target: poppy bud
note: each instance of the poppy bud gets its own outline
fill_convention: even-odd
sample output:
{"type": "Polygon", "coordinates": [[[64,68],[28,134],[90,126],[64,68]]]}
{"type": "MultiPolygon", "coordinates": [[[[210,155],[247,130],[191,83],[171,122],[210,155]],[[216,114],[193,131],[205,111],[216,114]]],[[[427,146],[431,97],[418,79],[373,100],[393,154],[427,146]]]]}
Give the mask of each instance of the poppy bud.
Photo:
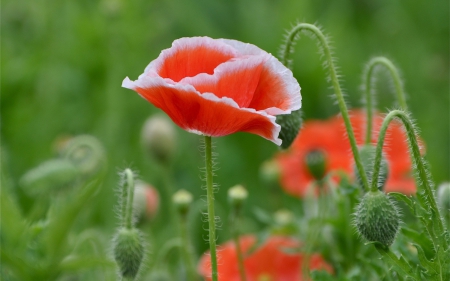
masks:
{"type": "Polygon", "coordinates": [[[63,159],[53,159],[42,163],[38,166],[30,170],[21,178],[20,183],[26,192],[31,195],[34,195],[46,193],[52,190],[55,190],[66,187],[73,183],[77,179],[79,172],[77,168],[70,161],[63,159]]]}
{"type": "Polygon", "coordinates": [[[231,206],[235,209],[240,209],[247,198],[248,197],[248,193],[246,189],[241,185],[235,185],[228,190],[228,200],[231,206]]]}
{"type": "Polygon", "coordinates": [[[134,195],[133,200],[133,207],[136,217],[140,219],[146,217],[149,219],[151,219],[155,216],[158,211],[159,203],[159,196],[158,192],[154,187],[147,183],[141,181],[137,181],[135,187],[134,195]]]}
{"type": "Polygon", "coordinates": [[[440,184],[437,190],[437,203],[443,215],[444,219],[449,223],[450,223],[450,182],[445,182],[440,184]]]}
{"type": "Polygon", "coordinates": [[[186,215],[189,210],[191,204],[193,200],[192,194],[184,189],[180,189],[182,190],[179,190],[173,195],[172,200],[178,212],[182,215],[186,215]]]}
{"type": "Polygon", "coordinates": [[[264,182],[268,184],[277,183],[281,173],[280,167],[276,160],[268,160],[263,162],[260,168],[260,177],[264,182]]]}
{"type": "Polygon", "coordinates": [[[309,152],[308,152],[305,158],[306,165],[310,173],[316,180],[320,180],[325,176],[326,168],[326,154],[321,150],[313,150],[309,152]]]}
{"type": "Polygon", "coordinates": [[[275,122],[281,126],[281,130],[278,137],[282,140],[281,149],[288,149],[296,137],[302,125],[302,112],[299,108],[299,110],[293,111],[289,114],[278,115],[275,122]]]}
{"type": "Polygon", "coordinates": [[[101,170],[105,165],[106,160],[105,153],[103,146],[98,139],[92,136],[88,135],[81,135],[70,139],[64,148],[62,152],[62,156],[73,163],[83,175],[87,176],[91,176],[95,174],[101,170]]]}
{"type": "Polygon", "coordinates": [[[120,273],[123,278],[129,278],[134,279],[138,272],[144,256],[144,243],[142,235],[137,229],[133,228],[130,229],[126,228],[120,228],[117,233],[113,241],[114,245],[114,256],[115,260],[119,267],[120,273]]]}
{"type": "Polygon", "coordinates": [[[150,156],[155,158],[159,162],[166,164],[170,161],[173,156],[175,149],[176,144],[175,141],[176,137],[174,128],[172,123],[165,117],[160,115],[156,115],[151,117],[147,119],[142,129],[141,136],[141,141],[145,150],[150,156]]]}
{"type": "Polygon", "coordinates": [[[357,207],[354,220],[355,225],[359,234],[369,241],[374,242],[378,242],[386,246],[390,246],[393,242],[398,232],[400,223],[400,216],[397,208],[384,192],[378,190],[374,192],[370,191],[366,193],[357,207]]]}
{"type": "MultiPolygon", "coordinates": [[[[372,145],[365,145],[359,148],[359,152],[362,164],[364,168],[368,181],[369,185],[371,185],[372,179],[372,175],[374,167],[374,161],[375,157],[376,147],[372,145]]],[[[379,190],[383,190],[386,181],[389,174],[388,164],[384,155],[382,155],[381,164],[378,178],[378,182],[377,186],[379,190]]],[[[353,170],[358,183],[360,187],[363,187],[363,183],[356,165],[354,165],[353,170]]]]}

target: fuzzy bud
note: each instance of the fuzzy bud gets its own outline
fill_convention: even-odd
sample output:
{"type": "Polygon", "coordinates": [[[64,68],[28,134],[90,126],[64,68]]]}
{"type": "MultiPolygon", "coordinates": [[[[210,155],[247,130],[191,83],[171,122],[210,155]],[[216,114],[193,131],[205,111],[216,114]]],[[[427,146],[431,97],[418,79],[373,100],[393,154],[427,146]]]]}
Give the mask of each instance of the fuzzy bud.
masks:
{"type": "Polygon", "coordinates": [[[357,207],[354,222],[359,234],[369,241],[374,242],[378,242],[386,246],[390,246],[393,242],[398,232],[400,223],[400,216],[397,208],[384,192],[378,190],[374,192],[370,191],[366,193],[357,207]]]}
{"type": "MultiPolygon", "coordinates": [[[[369,185],[371,185],[372,179],[372,175],[374,167],[374,161],[375,157],[376,147],[372,145],[365,145],[360,147],[359,151],[361,160],[367,177],[369,185]]],[[[382,155],[381,164],[378,178],[378,182],[377,186],[379,190],[383,190],[386,181],[389,174],[388,164],[384,155],[382,155]]],[[[363,187],[363,183],[356,165],[354,165],[353,170],[358,183],[360,187],[363,187]]]]}
{"type": "Polygon", "coordinates": [[[31,195],[43,194],[53,190],[57,190],[66,187],[75,182],[75,181],[79,175],[79,171],[70,161],[63,159],[53,159],[42,163],[34,169],[30,170],[21,178],[20,183],[26,192],[31,195]]]}
{"type": "Polygon", "coordinates": [[[306,165],[311,175],[317,180],[321,180],[325,176],[326,170],[326,155],[323,151],[319,150],[313,150],[309,152],[308,152],[305,158],[306,165]]]}
{"type": "Polygon", "coordinates": [[[149,155],[157,160],[162,163],[167,164],[172,158],[174,154],[176,145],[176,133],[173,124],[165,116],[157,115],[151,117],[147,119],[142,129],[141,136],[141,141],[144,148],[149,155]]]}
{"type": "Polygon", "coordinates": [[[263,162],[260,168],[260,177],[264,182],[269,184],[276,183],[277,183],[281,173],[280,167],[278,163],[274,160],[268,160],[263,162]]]}
{"type": "Polygon", "coordinates": [[[228,200],[231,206],[236,209],[240,209],[247,198],[248,197],[248,193],[246,189],[241,185],[235,185],[228,190],[228,200]]]}
{"type": "Polygon", "coordinates": [[[302,112],[299,108],[299,110],[294,111],[289,114],[278,115],[275,122],[281,126],[281,130],[278,137],[282,140],[281,148],[286,149],[290,147],[294,140],[297,136],[300,129],[302,125],[302,112]]]}
{"type": "Polygon", "coordinates": [[[135,188],[133,200],[133,207],[136,217],[139,219],[146,217],[146,218],[150,219],[154,218],[158,211],[159,205],[159,193],[154,187],[147,183],[140,181],[136,181],[135,188]]]}
{"type": "Polygon", "coordinates": [[[137,229],[133,228],[130,229],[126,228],[120,228],[117,233],[114,239],[114,256],[115,260],[118,265],[120,273],[123,278],[129,278],[134,279],[138,272],[143,259],[145,250],[144,247],[144,243],[142,235],[137,229]]]}
{"type": "Polygon", "coordinates": [[[182,215],[186,215],[189,210],[191,203],[192,205],[193,198],[192,194],[184,189],[180,189],[182,190],[179,190],[173,195],[172,200],[178,212],[182,215]]]}
{"type": "Polygon", "coordinates": [[[450,182],[445,182],[440,184],[437,190],[437,203],[440,209],[445,220],[450,224],[450,182]]]}
{"type": "Polygon", "coordinates": [[[99,172],[101,169],[105,167],[106,160],[106,156],[105,151],[103,146],[98,139],[92,136],[88,135],[80,135],[69,140],[65,146],[62,152],[62,157],[72,162],[78,169],[82,174],[89,177],[99,172]]]}

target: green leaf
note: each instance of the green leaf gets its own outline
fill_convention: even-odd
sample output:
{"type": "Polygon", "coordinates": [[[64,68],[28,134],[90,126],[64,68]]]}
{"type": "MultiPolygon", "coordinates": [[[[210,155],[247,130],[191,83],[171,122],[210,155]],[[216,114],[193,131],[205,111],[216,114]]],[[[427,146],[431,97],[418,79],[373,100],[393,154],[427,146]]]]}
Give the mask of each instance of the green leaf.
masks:
{"type": "Polygon", "coordinates": [[[382,255],[382,259],[391,265],[393,270],[397,271],[401,276],[415,280],[420,281],[421,279],[418,273],[417,269],[411,267],[411,266],[405,259],[402,255],[398,257],[388,248],[381,244],[376,242],[368,243],[373,244],[378,252],[382,255]]]}
{"type": "Polygon", "coordinates": [[[395,192],[391,192],[388,194],[391,198],[392,197],[397,201],[406,203],[408,207],[409,207],[413,214],[416,214],[416,210],[415,203],[411,198],[401,193],[395,192]]]}

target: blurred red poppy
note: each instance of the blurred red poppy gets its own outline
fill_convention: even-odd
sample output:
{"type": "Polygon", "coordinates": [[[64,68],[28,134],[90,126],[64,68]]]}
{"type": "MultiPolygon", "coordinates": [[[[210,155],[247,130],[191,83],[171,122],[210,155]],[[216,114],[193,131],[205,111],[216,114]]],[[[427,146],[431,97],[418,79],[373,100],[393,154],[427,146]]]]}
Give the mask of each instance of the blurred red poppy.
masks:
{"type": "MultiPolygon", "coordinates": [[[[280,236],[272,236],[254,251],[250,251],[258,239],[254,236],[249,235],[240,237],[240,243],[244,256],[244,264],[247,280],[252,281],[266,280],[275,281],[282,281],[303,280],[301,274],[300,267],[302,263],[303,255],[295,251],[299,246],[299,242],[291,238],[280,236]]],[[[241,281],[238,268],[236,249],[234,243],[231,241],[220,246],[218,272],[221,280],[232,281],[241,281]]],[[[309,266],[310,270],[325,270],[332,273],[332,267],[325,262],[319,254],[314,254],[310,257],[309,266]]],[[[202,256],[198,266],[199,272],[206,280],[210,280],[211,272],[210,259],[208,253],[202,256]]]]}
{"type": "MultiPolygon", "coordinates": [[[[339,115],[325,121],[320,121],[314,120],[304,122],[304,125],[289,151],[279,153],[274,157],[281,169],[281,186],[289,193],[295,196],[303,197],[307,191],[314,179],[309,171],[305,161],[306,156],[311,152],[319,150],[323,152],[326,160],[325,167],[326,173],[333,171],[342,171],[348,173],[352,178],[353,165],[354,162],[342,117],[339,115]]],[[[407,139],[400,123],[394,121],[390,126],[387,132],[383,151],[389,166],[389,175],[385,187],[385,192],[390,192],[394,191],[406,194],[413,194],[416,190],[414,179],[412,175],[412,169],[411,162],[408,150],[407,139]]],[[[355,110],[350,113],[350,118],[355,134],[356,140],[359,145],[363,144],[365,135],[366,121],[365,113],[361,110],[355,110]]],[[[383,119],[382,114],[376,114],[374,118],[373,132],[378,132],[381,126],[383,119]]],[[[374,133],[371,142],[376,145],[378,134],[374,133]]]]}
{"type": "Polygon", "coordinates": [[[182,38],[174,41],[172,47],[161,52],[160,56],[149,64],[142,75],[136,81],[132,81],[126,77],[121,86],[134,90],[155,106],[163,110],[180,127],[190,132],[211,136],[222,136],[241,131],[256,134],[280,145],[281,141],[278,137],[280,126],[275,123],[275,115],[282,114],[287,114],[301,107],[300,87],[290,70],[280,63],[275,57],[253,45],[233,40],[221,39],[213,39],[206,37],[196,37],[192,38],[182,38]]]}

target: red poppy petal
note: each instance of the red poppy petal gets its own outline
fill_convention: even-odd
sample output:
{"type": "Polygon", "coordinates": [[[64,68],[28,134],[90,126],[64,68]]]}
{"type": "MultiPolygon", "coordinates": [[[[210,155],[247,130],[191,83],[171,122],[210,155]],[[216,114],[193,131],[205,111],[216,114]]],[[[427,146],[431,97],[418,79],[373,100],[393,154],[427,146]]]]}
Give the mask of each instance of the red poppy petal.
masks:
{"type": "Polygon", "coordinates": [[[181,80],[180,83],[193,85],[198,92],[203,93],[214,93],[218,98],[227,97],[232,99],[242,108],[247,108],[253,98],[255,91],[258,86],[263,65],[269,57],[266,53],[266,55],[256,56],[251,56],[239,59],[233,59],[218,66],[214,71],[214,75],[204,74],[200,74],[194,77],[188,77],[181,80]]]}
{"type": "MultiPolygon", "coordinates": [[[[269,54],[270,58],[266,62],[263,69],[258,87],[255,92],[253,99],[249,106],[251,108],[258,110],[264,110],[269,114],[274,115],[286,113],[300,109],[301,103],[300,87],[293,75],[291,70],[286,67],[274,57],[269,54]]],[[[268,54],[268,53],[251,44],[240,42],[235,40],[219,39],[224,43],[228,44],[237,50],[241,56],[252,55],[257,55],[268,54]]]]}
{"type": "Polygon", "coordinates": [[[136,91],[144,98],[157,107],[163,110],[177,125],[186,130],[195,133],[211,136],[222,136],[241,131],[256,134],[273,142],[280,146],[281,140],[277,138],[281,127],[275,123],[275,117],[267,114],[262,111],[256,111],[252,109],[240,108],[232,99],[225,97],[219,98],[210,93],[200,94],[193,86],[189,85],[172,83],[166,79],[144,76],[133,82],[127,78],[123,81],[122,86],[136,91]]]}
{"type": "Polygon", "coordinates": [[[174,41],[171,48],[162,51],[159,57],[148,65],[144,74],[148,72],[155,73],[161,77],[170,79],[176,82],[186,77],[191,77],[201,73],[205,73],[212,74],[215,68],[222,63],[227,61],[232,58],[237,56],[236,50],[231,46],[217,40],[212,39],[208,37],[195,37],[191,38],[182,38],[174,41]]]}

